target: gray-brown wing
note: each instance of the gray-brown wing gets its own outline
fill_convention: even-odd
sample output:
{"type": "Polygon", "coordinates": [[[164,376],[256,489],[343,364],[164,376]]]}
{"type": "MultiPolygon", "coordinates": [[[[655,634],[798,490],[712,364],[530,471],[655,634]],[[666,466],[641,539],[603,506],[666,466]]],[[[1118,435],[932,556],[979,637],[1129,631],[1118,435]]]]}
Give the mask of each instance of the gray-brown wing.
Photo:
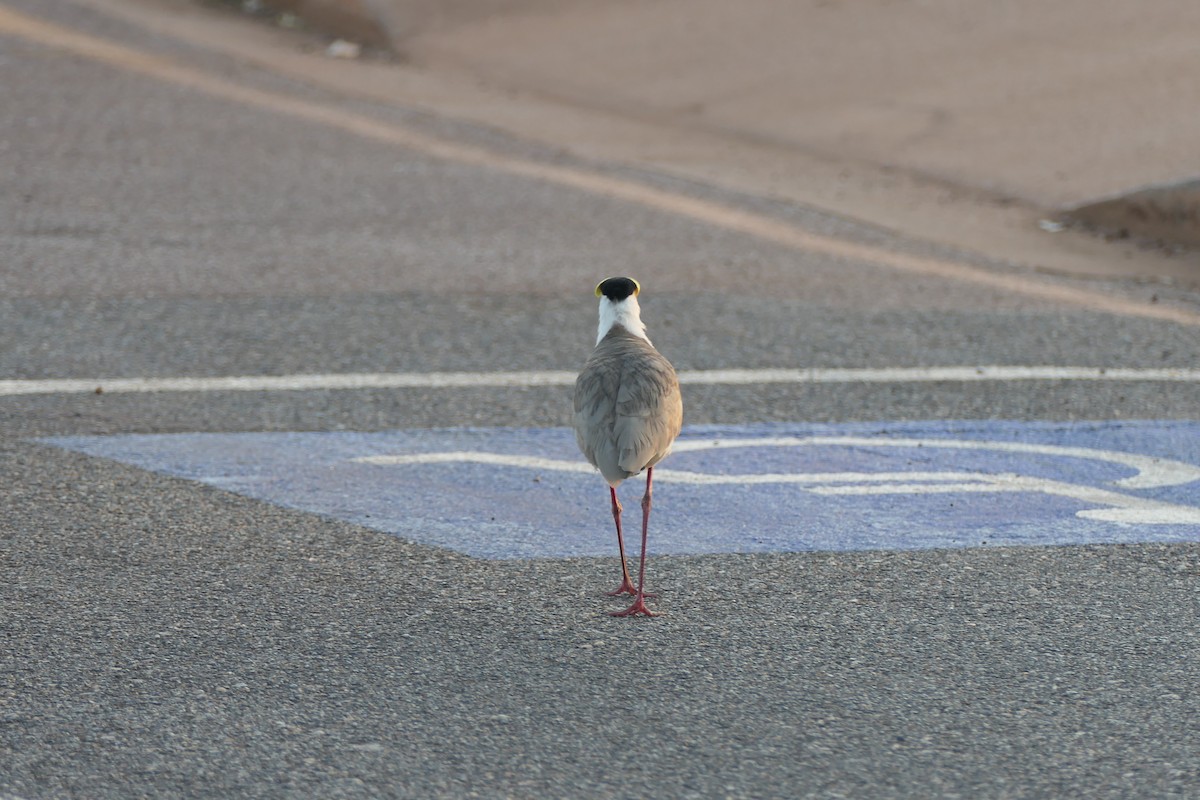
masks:
{"type": "Polygon", "coordinates": [[[617,399],[617,416],[614,431],[617,439],[618,465],[632,475],[656,464],[668,453],[681,428],[682,420],[682,399],[675,370],[665,358],[651,348],[626,362],[617,399]]]}
{"type": "Polygon", "coordinates": [[[628,476],[619,468],[615,437],[612,432],[615,425],[617,400],[620,383],[621,367],[620,358],[601,352],[599,347],[577,378],[574,396],[574,427],[578,446],[588,461],[598,468],[609,483],[615,485],[628,476]]]}
{"type": "Polygon", "coordinates": [[[585,457],[598,468],[612,486],[656,463],[668,452],[682,424],[682,404],[677,378],[671,364],[645,341],[615,328],[597,347],[576,382],[574,403],[576,439],[585,457]]]}

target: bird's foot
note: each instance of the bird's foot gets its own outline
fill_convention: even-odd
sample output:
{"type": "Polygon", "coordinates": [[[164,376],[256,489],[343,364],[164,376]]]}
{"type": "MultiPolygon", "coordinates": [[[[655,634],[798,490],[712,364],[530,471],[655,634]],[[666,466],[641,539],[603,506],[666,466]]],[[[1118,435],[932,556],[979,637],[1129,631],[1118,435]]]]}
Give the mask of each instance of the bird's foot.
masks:
{"type": "MultiPolygon", "coordinates": [[[[603,593],[607,596],[614,597],[627,594],[631,596],[637,596],[637,591],[630,581],[626,579],[622,581],[622,585],[612,591],[603,593]]],[[[658,597],[657,593],[643,592],[643,597],[654,598],[658,597]]]]}
{"type": "Polygon", "coordinates": [[[625,610],[616,612],[610,612],[610,616],[621,617],[641,615],[650,616],[659,616],[660,614],[656,612],[652,612],[646,605],[645,598],[651,596],[643,592],[641,593],[636,593],[633,604],[625,610]]]}

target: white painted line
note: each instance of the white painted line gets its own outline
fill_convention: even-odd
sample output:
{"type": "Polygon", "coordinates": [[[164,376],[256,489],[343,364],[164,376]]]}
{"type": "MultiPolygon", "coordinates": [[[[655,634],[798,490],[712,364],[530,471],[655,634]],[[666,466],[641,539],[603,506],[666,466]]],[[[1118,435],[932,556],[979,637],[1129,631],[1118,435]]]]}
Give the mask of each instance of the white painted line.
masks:
{"type": "Polygon", "coordinates": [[[1160,368],[1145,369],[1056,366],[937,366],[929,367],[867,368],[740,369],[680,372],[681,384],[839,383],[969,382],[1033,380],[1124,381],[1169,381],[1200,382],[1200,369],[1160,368]]]}
{"type": "Polygon", "coordinates": [[[887,495],[898,494],[907,495],[953,493],[986,493],[1030,491],[1020,486],[975,481],[966,483],[920,484],[891,483],[883,485],[831,486],[818,486],[808,489],[814,493],[824,495],[856,496],[869,495],[887,495]]]}
{"type": "Polygon", "coordinates": [[[527,371],[519,372],[362,373],[302,374],[275,376],[226,376],[202,377],[34,380],[18,380],[0,381],[0,395],[94,393],[210,392],[217,391],[289,391],[363,389],[493,387],[525,387],[552,386],[573,384],[576,374],[565,371],[527,371]]]}
{"type": "MultiPolygon", "coordinates": [[[[423,388],[518,388],[574,385],[576,372],[562,370],[477,372],[296,374],[276,376],[246,376],[0,380],[0,396],[56,394],[255,391],[297,391],[423,388]]],[[[1200,383],[1200,369],[1164,368],[1139,369],[1056,366],[947,366],[935,367],[866,368],[737,369],[680,371],[679,382],[689,385],[724,385],[948,382],[1063,381],[1131,381],[1200,383]]]]}
{"type": "Polygon", "coordinates": [[[533,456],[504,454],[479,451],[447,451],[429,453],[364,456],[350,459],[355,462],[381,466],[398,466],[455,463],[474,463],[498,466],[512,466],[530,469],[595,474],[597,470],[589,464],[580,460],[571,461],[533,456]]]}

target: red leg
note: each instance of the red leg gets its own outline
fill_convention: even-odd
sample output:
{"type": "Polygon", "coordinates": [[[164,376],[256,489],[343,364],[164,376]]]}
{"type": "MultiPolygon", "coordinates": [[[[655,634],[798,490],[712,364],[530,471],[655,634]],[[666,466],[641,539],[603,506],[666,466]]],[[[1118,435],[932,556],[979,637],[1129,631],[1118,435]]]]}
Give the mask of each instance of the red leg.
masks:
{"type": "Polygon", "coordinates": [[[605,594],[609,596],[617,596],[628,593],[633,596],[636,592],[628,571],[623,542],[621,519],[622,508],[620,504],[614,487],[610,487],[610,492],[612,507],[612,513],[615,521],[622,575],[622,584],[616,589],[605,594]]]}
{"type": "Polygon", "coordinates": [[[645,599],[648,595],[644,591],[644,582],[647,553],[648,523],[652,502],[652,468],[648,468],[647,473],[646,491],[641,503],[643,511],[642,530],[642,542],[639,571],[639,578],[638,587],[631,606],[621,612],[612,612],[612,616],[634,616],[640,614],[648,616],[656,616],[657,614],[649,610],[645,603],[645,599]]]}

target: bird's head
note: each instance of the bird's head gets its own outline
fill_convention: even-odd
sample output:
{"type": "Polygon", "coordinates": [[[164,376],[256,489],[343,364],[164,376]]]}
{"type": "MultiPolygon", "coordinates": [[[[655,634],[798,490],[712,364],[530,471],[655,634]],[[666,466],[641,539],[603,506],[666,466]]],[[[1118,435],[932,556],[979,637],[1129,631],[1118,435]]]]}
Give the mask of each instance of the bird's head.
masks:
{"type": "Polygon", "coordinates": [[[640,308],[637,297],[640,293],[640,284],[634,279],[627,277],[613,277],[600,282],[595,289],[595,294],[599,299],[599,323],[597,343],[604,339],[614,325],[620,325],[631,333],[649,341],[640,318],[640,308]]]}
{"type": "Polygon", "coordinates": [[[634,279],[627,277],[613,277],[603,281],[596,286],[595,295],[600,298],[607,298],[614,303],[623,301],[631,296],[636,297],[640,292],[640,284],[634,279]]]}

